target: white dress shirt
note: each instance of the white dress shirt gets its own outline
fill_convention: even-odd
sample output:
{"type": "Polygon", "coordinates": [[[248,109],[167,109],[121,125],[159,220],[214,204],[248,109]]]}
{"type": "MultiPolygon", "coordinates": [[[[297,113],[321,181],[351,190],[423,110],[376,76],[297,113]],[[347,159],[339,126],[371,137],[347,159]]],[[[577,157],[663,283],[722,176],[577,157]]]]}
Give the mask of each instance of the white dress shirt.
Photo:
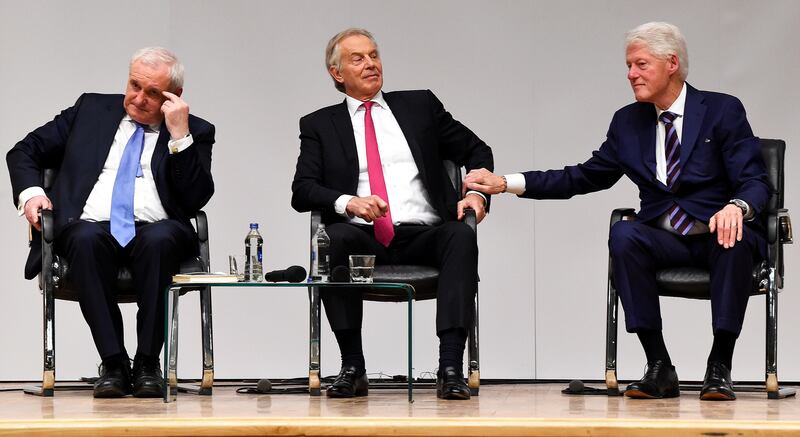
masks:
{"type": "MultiPolygon", "coordinates": [[[[128,141],[135,131],[135,124],[129,115],[125,115],[118,128],[102,170],[87,200],[82,213],[80,219],[90,221],[110,221],[112,191],[123,153],[128,141]]],[[[140,161],[143,177],[136,177],[134,192],[134,221],[153,222],[168,218],[159,197],[152,171],[151,162],[159,134],[160,125],[152,125],[145,128],[144,145],[140,161]]],[[[18,207],[21,216],[24,212],[24,206],[27,201],[38,195],[46,195],[41,187],[30,187],[20,192],[18,207]]],[[[194,140],[189,136],[168,143],[169,153],[179,153],[189,147],[194,140]]]]}
{"type": "MultiPolygon", "coordinates": [[[[421,177],[406,139],[399,125],[381,92],[370,100],[374,102],[371,111],[386,187],[393,224],[415,224],[434,225],[440,223],[441,219],[431,203],[429,195],[423,184],[421,177]]],[[[366,197],[371,195],[367,165],[365,137],[365,109],[361,101],[346,95],[346,103],[353,127],[359,166],[359,172],[356,196],[366,197]]],[[[342,194],[335,202],[334,206],[337,213],[348,218],[351,223],[364,224],[371,224],[358,217],[349,217],[346,211],[346,205],[355,196],[342,194]]]]}

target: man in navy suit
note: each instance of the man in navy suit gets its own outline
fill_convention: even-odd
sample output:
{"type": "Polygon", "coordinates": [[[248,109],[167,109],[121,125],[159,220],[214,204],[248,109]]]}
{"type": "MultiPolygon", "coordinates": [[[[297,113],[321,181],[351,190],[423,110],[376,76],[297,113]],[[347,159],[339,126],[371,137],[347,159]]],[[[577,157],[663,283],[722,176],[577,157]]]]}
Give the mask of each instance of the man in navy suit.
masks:
{"type": "Polygon", "coordinates": [[[637,101],[617,111],[611,121],[606,140],[587,162],[558,170],[536,171],[500,176],[483,169],[469,173],[465,179],[465,187],[493,194],[507,192],[534,199],[561,199],[609,188],[625,174],[639,187],[641,203],[637,221],[620,221],[611,228],[609,244],[615,283],[625,310],[627,331],[638,334],[647,358],[647,371],[642,379],[629,385],[625,393],[629,397],[650,398],[675,397],[679,395],[678,378],[664,343],[655,276],[655,269],[673,264],[696,264],[710,269],[713,341],[701,395],[703,400],[731,400],[736,398],[731,386],[730,371],[735,342],[741,330],[751,284],[751,272],[754,261],[766,256],[766,243],[759,215],[768,201],[769,189],[758,141],[753,134],[740,101],[733,96],[697,90],[685,82],[688,71],[686,43],[678,28],[668,23],[646,23],[627,33],[626,56],[628,77],[637,101]]]}
{"type": "MultiPolygon", "coordinates": [[[[210,170],[214,127],[206,121],[189,114],[189,107],[181,97],[183,89],[183,66],[173,54],[162,47],[140,49],[131,59],[126,93],[122,95],[83,94],[72,107],[64,110],[51,121],[30,133],[8,152],[7,159],[13,190],[13,200],[19,211],[37,231],[41,229],[38,213],[40,209],[52,209],[55,223],[55,250],[68,260],[71,278],[80,291],[79,302],[102,361],[101,375],[94,387],[94,397],[120,397],[130,393],[138,397],[160,397],[164,391],[158,356],[163,343],[164,289],[182,261],[197,252],[195,232],[189,220],[212,197],[214,186],[210,170]],[[124,264],[130,265],[138,296],[137,331],[138,343],[132,371],[123,339],[122,317],[116,302],[114,285],[119,267],[124,264]],[[42,190],[42,173],[45,168],[58,168],[58,174],[49,192],[42,190]]],[[[24,274],[29,280],[41,272],[41,246],[33,243],[24,274]]]]}
{"type": "MultiPolygon", "coordinates": [[[[452,117],[431,91],[382,92],[382,65],[375,40],[367,30],[348,29],[332,37],[326,48],[326,65],[337,89],[346,94],[345,101],[308,114],[300,120],[300,153],[292,186],[292,206],[299,212],[320,210],[331,240],[330,266],[347,265],[350,254],[375,254],[377,263],[430,265],[439,268],[436,326],[440,344],[436,394],[443,399],[468,399],[470,394],[463,377],[463,354],[468,328],[472,322],[472,304],[477,288],[478,249],[475,233],[461,220],[464,208],[475,209],[478,222],[484,218],[488,197],[478,193],[468,193],[461,201],[444,169],[443,160],[450,160],[469,169],[494,166],[491,149],[471,131],[452,117]]],[[[327,391],[329,397],[367,396],[368,384],[361,342],[362,298],[351,290],[323,289],[321,297],[342,355],[342,371],[327,391]]]]}

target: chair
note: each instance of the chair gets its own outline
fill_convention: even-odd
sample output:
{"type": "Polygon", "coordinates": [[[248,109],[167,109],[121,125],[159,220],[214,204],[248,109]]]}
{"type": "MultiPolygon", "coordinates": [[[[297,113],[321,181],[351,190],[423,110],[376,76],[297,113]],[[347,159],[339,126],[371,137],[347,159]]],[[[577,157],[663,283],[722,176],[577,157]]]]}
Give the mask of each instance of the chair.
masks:
{"type": "MultiPolygon", "coordinates": [[[[769,399],[776,399],[794,395],[795,389],[779,388],[777,376],[777,317],[778,293],[783,287],[784,272],[783,253],[783,245],[792,243],[791,221],[787,209],[784,209],[784,166],[785,142],[781,140],[767,139],[759,139],[771,189],[771,193],[767,206],[763,212],[767,225],[768,256],[766,260],[759,260],[754,267],[751,296],[764,294],[766,299],[766,389],[769,399]]],[[[659,295],[695,299],[709,300],[709,272],[704,269],[692,267],[676,267],[657,271],[656,278],[659,295]]],[[[610,258],[609,256],[607,312],[606,355],[606,372],[605,377],[608,395],[620,395],[616,373],[617,344],[618,298],[614,284],[610,258]]],[[[634,209],[615,209],[611,215],[610,226],[621,220],[635,220],[634,209]]]]}
{"type": "MultiPolygon", "coordinates": [[[[54,220],[51,210],[42,210],[40,216],[42,228],[41,234],[42,254],[42,271],[37,278],[43,299],[43,377],[41,385],[25,387],[25,393],[49,397],[53,396],[55,387],[55,299],[78,301],[78,293],[69,276],[69,267],[65,260],[54,252],[54,220]]],[[[213,356],[210,288],[206,287],[200,287],[186,291],[200,291],[201,323],[203,350],[203,377],[198,393],[203,394],[211,394],[213,379],[213,356]]],[[[194,219],[198,237],[199,255],[180,263],[180,273],[203,271],[210,271],[210,264],[207,217],[203,211],[199,211],[194,219]]],[[[118,291],[117,302],[122,303],[136,302],[136,293],[133,287],[131,272],[128,267],[122,267],[119,272],[117,282],[118,291]]],[[[57,170],[45,169],[43,176],[43,188],[48,192],[57,175],[57,170]]]]}
{"type": "MultiPolygon", "coordinates": [[[[438,270],[434,267],[414,265],[379,265],[374,268],[373,281],[378,282],[406,283],[414,287],[414,297],[415,301],[434,299],[437,294],[438,270]]],[[[320,322],[321,312],[319,287],[309,287],[310,311],[310,336],[309,381],[310,395],[317,396],[321,395],[320,368],[320,322]]],[[[468,385],[472,396],[479,396],[480,381],[479,358],[479,342],[478,295],[477,290],[474,301],[474,318],[468,334],[468,385]]],[[[363,299],[367,301],[394,302],[407,302],[407,296],[402,290],[377,288],[362,292],[363,299]]],[[[444,161],[446,171],[457,193],[461,193],[462,181],[461,169],[449,161],[444,161]]],[[[310,235],[312,239],[321,221],[321,213],[313,210],[311,216],[310,235]]],[[[475,211],[468,208],[464,221],[477,233],[477,225],[475,211]]]]}

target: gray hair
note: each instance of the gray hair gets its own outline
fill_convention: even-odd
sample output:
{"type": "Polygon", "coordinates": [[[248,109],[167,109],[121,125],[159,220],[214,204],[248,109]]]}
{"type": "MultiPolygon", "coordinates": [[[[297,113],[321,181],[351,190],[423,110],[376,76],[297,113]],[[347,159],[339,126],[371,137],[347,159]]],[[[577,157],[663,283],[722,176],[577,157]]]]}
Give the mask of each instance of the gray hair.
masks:
{"type": "MultiPolygon", "coordinates": [[[[378,50],[378,45],[372,34],[368,31],[362,28],[349,28],[338,33],[331,38],[326,46],[325,55],[325,59],[326,71],[332,66],[335,66],[337,70],[341,70],[341,56],[339,44],[344,39],[350,36],[357,35],[368,37],[378,50]]],[[[338,82],[334,79],[334,84],[337,90],[344,93],[345,89],[344,85],[338,82]]]]}
{"type": "Polygon", "coordinates": [[[667,58],[672,55],[676,55],[679,60],[680,65],[679,74],[684,81],[688,75],[689,67],[688,53],[686,41],[678,27],[669,23],[663,22],[651,22],[640,25],[626,33],[626,48],[635,42],[641,42],[645,44],[654,56],[662,58],[667,58]]]}
{"type": "Polygon", "coordinates": [[[173,91],[183,87],[184,81],[184,67],[175,54],[168,50],[162,47],[146,47],[135,52],[130,61],[129,68],[136,62],[140,62],[146,65],[153,66],[163,64],[169,66],[170,90],[173,91]]]}

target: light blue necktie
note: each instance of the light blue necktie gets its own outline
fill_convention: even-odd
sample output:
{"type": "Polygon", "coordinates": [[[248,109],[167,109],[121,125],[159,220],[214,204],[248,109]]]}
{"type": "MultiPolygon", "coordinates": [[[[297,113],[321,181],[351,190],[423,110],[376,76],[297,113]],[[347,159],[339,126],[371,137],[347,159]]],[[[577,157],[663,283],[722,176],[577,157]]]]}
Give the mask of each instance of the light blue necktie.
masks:
{"type": "Polygon", "coordinates": [[[140,162],[144,143],[144,126],[136,122],[135,131],[128,141],[123,152],[114,184],[111,202],[110,231],[113,236],[123,248],[135,237],[134,210],[134,194],[136,178],[143,176],[140,162]]]}

